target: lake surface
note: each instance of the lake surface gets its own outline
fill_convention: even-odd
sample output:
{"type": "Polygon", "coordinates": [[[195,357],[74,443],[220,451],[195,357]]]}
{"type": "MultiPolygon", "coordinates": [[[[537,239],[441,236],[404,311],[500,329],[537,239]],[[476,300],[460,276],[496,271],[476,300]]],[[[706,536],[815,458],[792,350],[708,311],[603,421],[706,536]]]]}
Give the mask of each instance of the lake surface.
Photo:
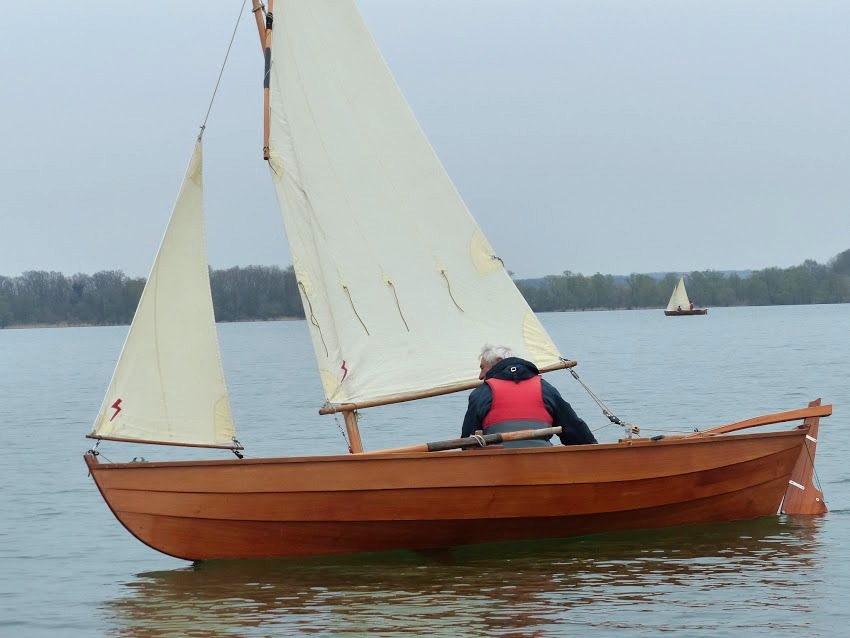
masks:
{"type": "MultiPolygon", "coordinates": [[[[665,318],[659,310],[544,314],[540,317],[565,356],[578,359],[581,378],[623,419],[640,425],[643,435],[700,428],[805,405],[817,396],[835,405],[835,415],[822,421],[816,469],[830,512],[822,517],[767,517],[756,521],[440,551],[306,560],[218,561],[194,565],[159,554],[133,538],[112,516],[86,472],[82,456],[92,443],[86,440],[126,334],[127,327],[0,330],[0,419],[6,439],[0,478],[0,636],[183,636],[358,635],[524,636],[603,635],[630,636],[847,636],[850,576],[850,305],[712,309],[707,317],[665,318]]],[[[317,416],[322,397],[305,322],[219,324],[224,363],[239,437],[251,457],[345,452],[345,444],[334,418],[317,416]]],[[[360,431],[366,448],[389,447],[458,436],[467,393],[364,411],[360,431]]],[[[567,372],[547,375],[605,443],[621,436],[567,372]]],[[[104,442],[98,449],[111,461],[229,457],[229,453],[104,442]]]]}

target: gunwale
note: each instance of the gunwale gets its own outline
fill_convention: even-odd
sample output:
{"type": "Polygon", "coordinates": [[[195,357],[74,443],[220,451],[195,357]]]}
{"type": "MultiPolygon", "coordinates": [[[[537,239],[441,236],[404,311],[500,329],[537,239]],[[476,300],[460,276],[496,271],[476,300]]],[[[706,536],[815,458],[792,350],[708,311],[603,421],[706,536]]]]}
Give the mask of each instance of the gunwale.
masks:
{"type": "MultiPolygon", "coordinates": [[[[106,470],[119,468],[124,469],[147,469],[163,467],[243,466],[270,464],[331,462],[351,462],[386,461],[406,459],[446,458],[450,455],[470,454],[470,452],[445,451],[441,452],[415,452],[359,455],[355,454],[344,454],[326,455],[232,459],[220,459],[181,461],[164,461],[113,463],[103,463],[99,461],[94,465],[99,469],[106,470]]],[[[733,437],[737,440],[791,436],[800,436],[801,428],[763,433],[731,434],[701,438],[684,438],[653,441],[646,439],[612,443],[603,443],[585,446],[553,446],[549,448],[497,448],[476,450],[472,452],[477,456],[522,456],[526,455],[575,454],[601,450],[684,445],[703,445],[733,437]]]]}

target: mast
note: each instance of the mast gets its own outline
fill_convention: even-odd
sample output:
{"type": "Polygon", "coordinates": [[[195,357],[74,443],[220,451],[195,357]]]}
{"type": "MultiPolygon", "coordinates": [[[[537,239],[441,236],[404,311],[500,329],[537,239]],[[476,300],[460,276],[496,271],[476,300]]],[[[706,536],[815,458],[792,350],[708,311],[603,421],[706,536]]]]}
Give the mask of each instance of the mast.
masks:
{"type": "Polygon", "coordinates": [[[263,85],[264,87],[264,123],[263,156],[264,160],[269,161],[270,113],[270,85],[271,63],[271,54],[273,19],[273,10],[274,0],[269,0],[268,9],[266,13],[265,30],[265,45],[264,52],[265,68],[263,85]]]}
{"type": "MultiPolygon", "coordinates": [[[[252,0],[253,9],[264,56],[264,79],[263,84],[264,94],[263,117],[264,130],[263,145],[263,158],[268,162],[270,155],[269,145],[270,131],[270,87],[271,65],[271,50],[273,30],[273,14],[274,0],[268,0],[268,10],[265,15],[265,26],[263,22],[261,12],[263,7],[258,0],[252,0]]],[[[364,452],[357,422],[357,412],[353,409],[345,409],[343,414],[350,447],[352,453],[360,453],[364,452]]]]}
{"type": "Polygon", "coordinates": [[[359,431],[359,427],[357,422],[358,418],[358,413],[354,410],[347,410],[343,412],[351,451],[353,454],[363,453],[364,451],[359,431]]]}

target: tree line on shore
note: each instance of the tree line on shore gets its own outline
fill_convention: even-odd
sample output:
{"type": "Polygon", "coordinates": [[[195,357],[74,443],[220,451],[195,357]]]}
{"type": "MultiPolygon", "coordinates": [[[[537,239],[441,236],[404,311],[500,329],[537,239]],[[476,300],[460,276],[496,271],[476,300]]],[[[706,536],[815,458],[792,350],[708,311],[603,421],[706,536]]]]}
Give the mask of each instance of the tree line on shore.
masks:
{"type": "MultiPolygon", "coordinates": [[[[734,273],[726,274],[711,270],[686,274],[686,286],[689,298],[701,307],[791,305],[850,302],[850,250],[845,250],[824,265],[809,259],[799,265],[786,268],[773,267],[751,272],[745,277],[734,273]]],[[[540,280],[517,282],[518,287],[534,311],[552,311],[639,308],[658,308],[666,306],[680,275],[670,273],[660,279],[644,274],[632,274],[626,277],[597,274],[587,276],[566,271],[561,275],[551,275],[540,280]]]]}
{"type": "MultiPolygon", "coordinates": [[[[17,277],[0,277],[0,328],[21,325],[113,325],[130,323],[145,285],[145,277],[129,277],[121,271],[101,271],[92,275],[78,274],[67,276],[58,272],[28,271],[17,277]]],[[[276,266],[248,266],[218,270],[210,269],[210,278],[215,314],[218,321],[262,320],[304,317],[293,267],[284,269],[276,266]]]]}
{"type": "MultiPolygon", "coordinates": [[[[28,271],[17,277],[0,277],[0,328],[21,325],[102,325],[127,324],[131,321],[146,279],[129,277],[119,270],[67,276],[58,272],[28,271]]],[[[690,273],[686,284],[690,298],[703,307],[747,305],[779,305],[850,302],[850,250],[846,250],[823,265],[809,259],[800,265],[783,269],[774,267],[752,272],[747,277],[708,270],[690,273]]],[[[670,274],[660,279],[644,274],[617,277],[598,273],[588,276],[568,271],[536,280],[518,280],[516,284],[534,311],[546,311],[665,307],[679,276],[670,274]]],[[[215,313],[218,321],[261,320],[304,317],[294,270],[275,266],[249,266],[209,271],[215,313]]]]}

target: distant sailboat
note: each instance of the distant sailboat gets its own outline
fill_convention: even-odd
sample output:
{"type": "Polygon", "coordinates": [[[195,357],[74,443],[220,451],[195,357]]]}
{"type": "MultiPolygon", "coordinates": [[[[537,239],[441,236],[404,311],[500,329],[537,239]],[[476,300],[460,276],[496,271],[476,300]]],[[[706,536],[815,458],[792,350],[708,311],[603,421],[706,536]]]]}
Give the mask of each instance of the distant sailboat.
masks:
{"type": "MultiPolygon", "coordinates": [[[[805,408],[755,418],[697,432],[683,419],[683,437],[633,438],[603,445],[504,448],[495,437],[518,435],[533,439],[543,430],[485,435],[394,450],[364,451],[359,434],[359,410],[465,390],[478,386],[477,356],[483,341],[505,342],[544,371],[571,368],[524,299],[465,206],[396,85],[352,0],[287,0],[276,15],[281,38],[272,51],[273,0],[264,19],[260,0],[251,0],[265,52],[265,154],[279,200],[323,391],[319,413],[344,416],[349,450],[334,456],[242,458],[229,404],[216,335],[203,235],[201,139],[197,141],[182,188],[90,439],[230,449],[240,458],[166,462],[105,463],[96,448],[84,457],[96,485],[115,516],[139,540],[160,551],[183,559],[258,558],[431,548],[754,518],[778,513],[814,514],[826,511],[821,493],[811,484],[819,420],[833,411],[816,399],[805,408]],[[737,435],[741,429],[800,420],[793,429],[737,435]]],[[[281,433],[311,427],[280,414],[281,433]]]]}
{"type": "Polygon", "coordinates": [[[681,276],[679,281],[672,294],[665,312],[665,316],[683,316],[706,315],[709,309],[701,309],[695,308],[693,303],[689,300],[684,282],[684,276],[681,276]]]}

